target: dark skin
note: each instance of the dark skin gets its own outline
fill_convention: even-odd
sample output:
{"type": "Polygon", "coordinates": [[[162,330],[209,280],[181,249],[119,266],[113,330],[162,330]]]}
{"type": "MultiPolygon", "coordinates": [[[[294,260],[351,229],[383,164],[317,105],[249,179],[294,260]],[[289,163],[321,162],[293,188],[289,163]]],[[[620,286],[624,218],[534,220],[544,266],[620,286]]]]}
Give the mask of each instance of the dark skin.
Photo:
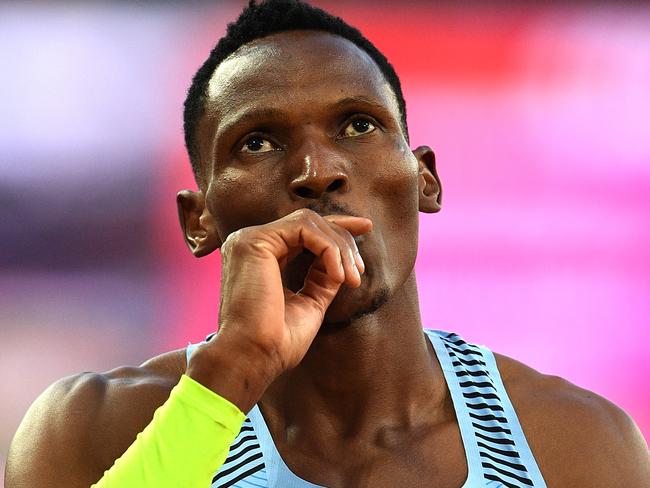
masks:
{"type": "MultiPolygon", "coordinates": [[[[178,193],[179,214],[189,248],[198,257],[222,248],[223,266],[219,335],[196,351],[187,365],[184,350],[169,352],[134,368],[120,368],[101,374],[86,373],[54,383],[32,406],[14,439],[7,465],[7,488],[39,486],[86,487],[98,480],[135,439],[184,372],[246,411],[258,402],[282,457],[297,476],[330,487],[461,486],[467,475],[465,455],[452,404],[439,363],[422,332],[414,271],[419,213],[440,210],[441,190],[432,150],[424,146],[411,151],[404,135],[394,94],[373,61],[353,44],[330,34],[298,31],[276,34],[247,45],[219,66],[210,85],[208,106],[199,128],[199,146],[204,172],[199,177],[199,191],[178,193]]],[[[649,453],[639,430],[625,413],[601,397],[554,377],[546,376],[499,354],[496,362],[548,487],[644,487],[650,483],[649,453]]]]}

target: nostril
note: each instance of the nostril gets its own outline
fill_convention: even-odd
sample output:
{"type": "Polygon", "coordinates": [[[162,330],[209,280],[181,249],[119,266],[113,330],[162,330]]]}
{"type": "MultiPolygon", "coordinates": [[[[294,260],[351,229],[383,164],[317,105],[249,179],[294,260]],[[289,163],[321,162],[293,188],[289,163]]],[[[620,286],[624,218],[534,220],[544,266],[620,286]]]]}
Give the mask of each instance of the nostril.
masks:
{"type": "Polygon", "coordinates": [[[294,190],[295,194],[302,198],[313,198],[316,196],[314,191],[307,187],[303,186],[299,187],[294,190]]]}
{"type": "Polygon", "coordinates": [[[339,189],[344,184],[344,180],[340,178],[335,180],[326,188],[326,192],[333,192],[339,189]]]}
{"type": "Polygon", "coordinates": [[[296,184],[294,183],[291,185],[293,194],[300,198],[307,199],[316,199],[321,197],[325,193],[337,192],[340,189],[345,187],[347,180],[348,179],[339,177],[332,180],[329,179],[320,181],[310,182],[310,184],[296,184]],[[325,186],[328,180],[330,183],[326,186],[325,186]]]}

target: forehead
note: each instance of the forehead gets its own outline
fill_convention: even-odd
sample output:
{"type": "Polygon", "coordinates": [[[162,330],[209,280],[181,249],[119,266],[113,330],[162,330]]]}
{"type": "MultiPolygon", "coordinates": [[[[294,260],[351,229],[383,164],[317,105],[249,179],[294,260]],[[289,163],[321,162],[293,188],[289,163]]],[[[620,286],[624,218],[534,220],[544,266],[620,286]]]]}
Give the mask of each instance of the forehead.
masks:
{"type": "Polygon", "coordinates": [[[206,113],[222,122],[239,117],[252,109],[267,109],[293,111],[310,107],[315,111],[320,107],[348,97],[361,97],[383,106],[399,120],[399,108],[393,91],[377,65],[368,54],[346,39],[329,33],[316,31],[287,31],[256,40],[243,46],[220,64],[208,84],[206,113]]]}

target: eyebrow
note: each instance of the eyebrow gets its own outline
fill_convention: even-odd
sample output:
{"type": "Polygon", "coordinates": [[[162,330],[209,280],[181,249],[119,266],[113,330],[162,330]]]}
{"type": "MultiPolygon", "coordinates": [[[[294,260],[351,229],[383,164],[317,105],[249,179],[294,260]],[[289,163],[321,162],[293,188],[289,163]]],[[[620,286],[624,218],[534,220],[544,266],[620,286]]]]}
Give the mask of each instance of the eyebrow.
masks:
{"type": "MultiPolygon", "coordinates": [[[[286,112],[280,109],[267,107],[256,109],[248,110],[243,113],[232,118],[228,117],[225,123],[219,125],[217,132],[218,137],[228,133],[238,126],[246,124],[250,122],[260,122],[263,124],[265,120],[281,120],[286,118],[286,112]]],[[[390,112],[388,108],[382,104],[370,98],[360,95],[340,99],[326,107],[328,109],[333,108],[338,109],[348,106],[358,106],[363,105],[368,106],[386,113],[390,112]]]]}
{"type": "Polygon", "coordinates": [[[232,117],[227,117],[226,122],[217,126],[217,136],[222,136],[230,132],[236,127],[253,121],[257,121],[273,119],[281,119],[286,115],[282,110],[271,108],[258,108],[260,109],[246,110],[243,114],[232,117]]]}
{"type": "Polygon", "coordinates": [[[388,111],[386,106],[374,100],[361,95],[358,96],[348,97],[339,100],[330,106],[334,107],[338,107],[350,105],[368,105],[380,110],[384,111],[388,111]]]}

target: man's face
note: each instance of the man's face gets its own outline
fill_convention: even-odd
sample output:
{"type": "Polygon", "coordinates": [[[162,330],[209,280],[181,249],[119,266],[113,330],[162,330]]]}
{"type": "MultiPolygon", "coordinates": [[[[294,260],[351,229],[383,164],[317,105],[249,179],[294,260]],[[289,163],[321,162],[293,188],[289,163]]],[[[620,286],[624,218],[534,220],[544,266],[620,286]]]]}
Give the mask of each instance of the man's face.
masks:
{"type": "MultiPolygon", "coordinates": [[[[205,174],[205,205],[214,220],[219,241],[223,242],[230,233],[244,227],[272,222],[304,206],[323,214],[347,214],[369,218],[374,224],[373,231],[356,239],[367,268],[360,288],[353,289],[343,286],[327,313],[326,322],[339,323],[374,310],[405,282],[412,272],[417,251],[419,162],[409,148],[401,128],[399,110],[393,91],[372,59],[352,43],[340,37],[316,31],[289,31],[257,40],[243,47],[218,67],[209,83],[206,113],[199,126],[198,143],[205,174]]],[[[304,254],[288,265],[283,276],[285,285],[297,291],[306,273],[311,256],[304,254]]]]}

